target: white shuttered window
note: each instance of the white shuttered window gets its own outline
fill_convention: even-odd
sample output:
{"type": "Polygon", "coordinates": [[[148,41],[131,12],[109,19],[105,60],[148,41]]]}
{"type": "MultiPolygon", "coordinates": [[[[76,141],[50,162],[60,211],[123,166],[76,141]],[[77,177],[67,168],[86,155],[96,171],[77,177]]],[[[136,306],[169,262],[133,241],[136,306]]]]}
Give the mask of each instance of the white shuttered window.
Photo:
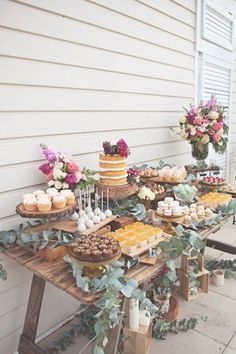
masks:
{"type": "MultiPolygon", "coordinates": [[[[214,1],[201,0],[198,9],[199,13],[198,28],[197,49],[199,57],[199,75],[198,96],[198,100],[209,100],[212,94],[216,96],[219,103],[225,106],[229,107],[227,115],[227,123],[230,124],[231,87],[232,67],[232,58],[234,43],[234,21],[232,16],[223,10],[218,9],[214,5],[214,1]]],[[[222,167],[222,175],[225,176],[227,171],[228,150],[223,155],[215,153],[213,149],[210,149],[209,158],[222,167]]]]}

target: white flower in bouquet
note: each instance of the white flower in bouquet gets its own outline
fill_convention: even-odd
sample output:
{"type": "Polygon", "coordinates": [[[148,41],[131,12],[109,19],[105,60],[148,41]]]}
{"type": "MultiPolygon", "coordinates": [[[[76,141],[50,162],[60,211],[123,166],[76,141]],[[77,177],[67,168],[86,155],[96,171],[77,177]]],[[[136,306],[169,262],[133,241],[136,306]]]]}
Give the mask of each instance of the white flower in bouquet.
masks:
{"type": "Polygon", "coordinates": [[[208,113],[208,117],[213,120],[214,120],[218,119],[219,115],[220,114],[216,111],[212,111],[208,113]]]}
{"type": "Polygon", "coordinates": [[[190,133],[192,136],[196,135],[196,128],[195,127],[191,127],[190,133]]]}
{"type": "Polygon", "coordinates": [[[59,181],[55,181],[55,188],[59,190],[61,189],[63,184],[59,181]]]}
{"type": "Polygon", "coordinates": [[[59,158],[66,163],[70,163],[68,162],[72,161],[72,156],[68,154],[63,153],[65,154],[61,154],[60,153],[59,158]]]}
{"type": "Polygon", "coordinates": [[[201,140],[202,143],[204,144],[208,144],[210,140],[210,138],[208,134],[204,134],[201,140]]]}
{"type": "Polygon", "coordinates": [[[48,183],[49,188],[50,187],[54,186],[55,182],[54,180],[49,180],[48,183]]]}
{"type": "Polygon", "coordinates": [[[205,132],[206,131],[206,127],[204,125],[198,128],[201,132],[205,132]]]}
{"type": "Polygon", "coordinates": [[[60,170],[54,170],[53,175],[54,179],[61,179],[66,177],[64,176],[68,175],[64,172],[60,170]]]}
{"type": "Polygon", "coordinates": [[[179,122],[182,124],[186,123],[186,117],[187,116],[183,115],[179,118],[179,122]]]}
{"type": "Polygon", "coordinates": [[[69,187],[69,185],[65,182],[63,182],[62,185],[62,189],[68,189],[69,187]]]}
{"type": "Polygon", "coordinates": [[[55,164],[54,169],[55,170],[61,170],[63,167],[63,162],[59,162],[55,164]]]}

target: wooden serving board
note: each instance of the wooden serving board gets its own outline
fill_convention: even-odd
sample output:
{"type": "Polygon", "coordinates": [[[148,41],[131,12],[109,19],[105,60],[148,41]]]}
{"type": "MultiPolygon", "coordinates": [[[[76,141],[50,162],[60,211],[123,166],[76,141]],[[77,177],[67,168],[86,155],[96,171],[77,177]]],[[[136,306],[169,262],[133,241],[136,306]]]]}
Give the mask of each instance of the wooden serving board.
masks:
{"type": "Polygon", "coordinates": [[[160,242],[165,240],[169,238],[168,237],[167,234],[163,233],[162,234],[162,235],[150,243],[147,244],[143,247],[137,248],[134,252],[130,253],[126,251],[125,246],[122,245],[121,248],[123,255],[127,256],[132,257],[138,256],[144,253],[150,248],[157,246],[160,242]]]}
{"type": "Polygon", "coordinates": [[[138,191],[138,186],[134,184],[127,184],[120,186],[114,186],[104,185],[98,182],[97,185],[99,194],[103,193],[104,198],[108,197],[107,196],[107,192],[110,199],[117,200],[123,199],[128,197],[134,194],[138,191]]]}
{"type": "MultiPolygon", "coordinates": [[[[77,222],[69,219],[66,219],[61,221],[53,223],[53,229],[58,230],[64,231],[72,234],[78,231],[77,228],[77,222]]],[[[97,231],[101,228],[105,226],[118,217],[116,215],[112,215],[112,216],[97,224],[90,228],[85,230],[82,234],[83,235],[88,235],[97,231]]]]}
{"type": "Polygon", "coordinates": [[[21,203],[16,207],[16,211],[21,217],[28,218],[49,218],[60,217],[64,215],[68,215],[72,214],[75,210],[77,205],[77,203],[72,204],[74,205],[69,205],[64,208],[60,209],[57,209],[53,207],[52,208],[50,211],[40,212],[42,211],[28,211],[24,209],[24,207],[23,203],[21,203]]]}
{"type": "Polygon", "coordinates": [[[149,257],[148,253],[146,253],[140,256],[140,262],[141,264],[152,265],[152,266],[155,265],[160,258],[161,254],[161,250],[158,249],[157,254],[157,255],[150,257],[149,257]]]}

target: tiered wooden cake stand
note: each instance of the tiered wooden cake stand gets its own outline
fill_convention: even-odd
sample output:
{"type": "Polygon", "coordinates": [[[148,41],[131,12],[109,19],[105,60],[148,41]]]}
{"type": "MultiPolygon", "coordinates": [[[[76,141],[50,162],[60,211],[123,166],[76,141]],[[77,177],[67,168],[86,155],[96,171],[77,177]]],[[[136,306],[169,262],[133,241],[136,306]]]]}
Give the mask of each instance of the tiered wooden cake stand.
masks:
{"type": "Polygon", "coordinates": [[[179,223],[183,221],[183,215],[179,216],[167,216],[161,215],[157,213],[156,214],[157,218],[164,222],[164,224],[160,226],[164,232],[170,235],[175,236],[176,234],[175,230],[172,224],[173,223],[179,223]]]}
{"type": "Polygon", "coordinates": [[[22,203],[18,205],[17,204],[16,211],[21,217],[26,218],[45,219],[49,219],[63,217],[67,217],[71,215],[75,212],[76,209],[77,203],[72,204],[74,205],[69,205],[64,208],[60,209],[53,208],[49,211],[42,212],[40,211],[28,211],[24,209],[23,203],[22,203]]]}
{"type": "Polygon", "coordinates": [[[88,276],[90,279],[101,276],[106,270],[105,265],[109,265],[118,260],[121,256],[121,249],[112,257],[108,259],[99,261],[91,261],[93,260],[87,261],[81,260],[78,256],[74,254],[70,247],[69,248],[69,254],[72,260],[80,266],[83,267],[83,274],[84,276],[88,276]]]}

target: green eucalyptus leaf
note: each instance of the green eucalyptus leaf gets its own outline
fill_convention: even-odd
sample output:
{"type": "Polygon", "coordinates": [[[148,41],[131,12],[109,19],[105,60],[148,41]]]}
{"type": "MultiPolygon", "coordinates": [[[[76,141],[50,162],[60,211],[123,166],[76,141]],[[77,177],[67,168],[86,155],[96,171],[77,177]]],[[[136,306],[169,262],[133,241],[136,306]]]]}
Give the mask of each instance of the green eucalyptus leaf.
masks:
{"type": "Polygon", "coordinates": [[[22,241],[25,243],[31,242],[32,240],[31,236],[29,234],[23,233],[20,235],[22,241]]]}
{"type": "Polygon", "coordinates": [[[100,347],[96,345],[93,350],[93,354],[105,354],[103,349],[100,347]]]}

